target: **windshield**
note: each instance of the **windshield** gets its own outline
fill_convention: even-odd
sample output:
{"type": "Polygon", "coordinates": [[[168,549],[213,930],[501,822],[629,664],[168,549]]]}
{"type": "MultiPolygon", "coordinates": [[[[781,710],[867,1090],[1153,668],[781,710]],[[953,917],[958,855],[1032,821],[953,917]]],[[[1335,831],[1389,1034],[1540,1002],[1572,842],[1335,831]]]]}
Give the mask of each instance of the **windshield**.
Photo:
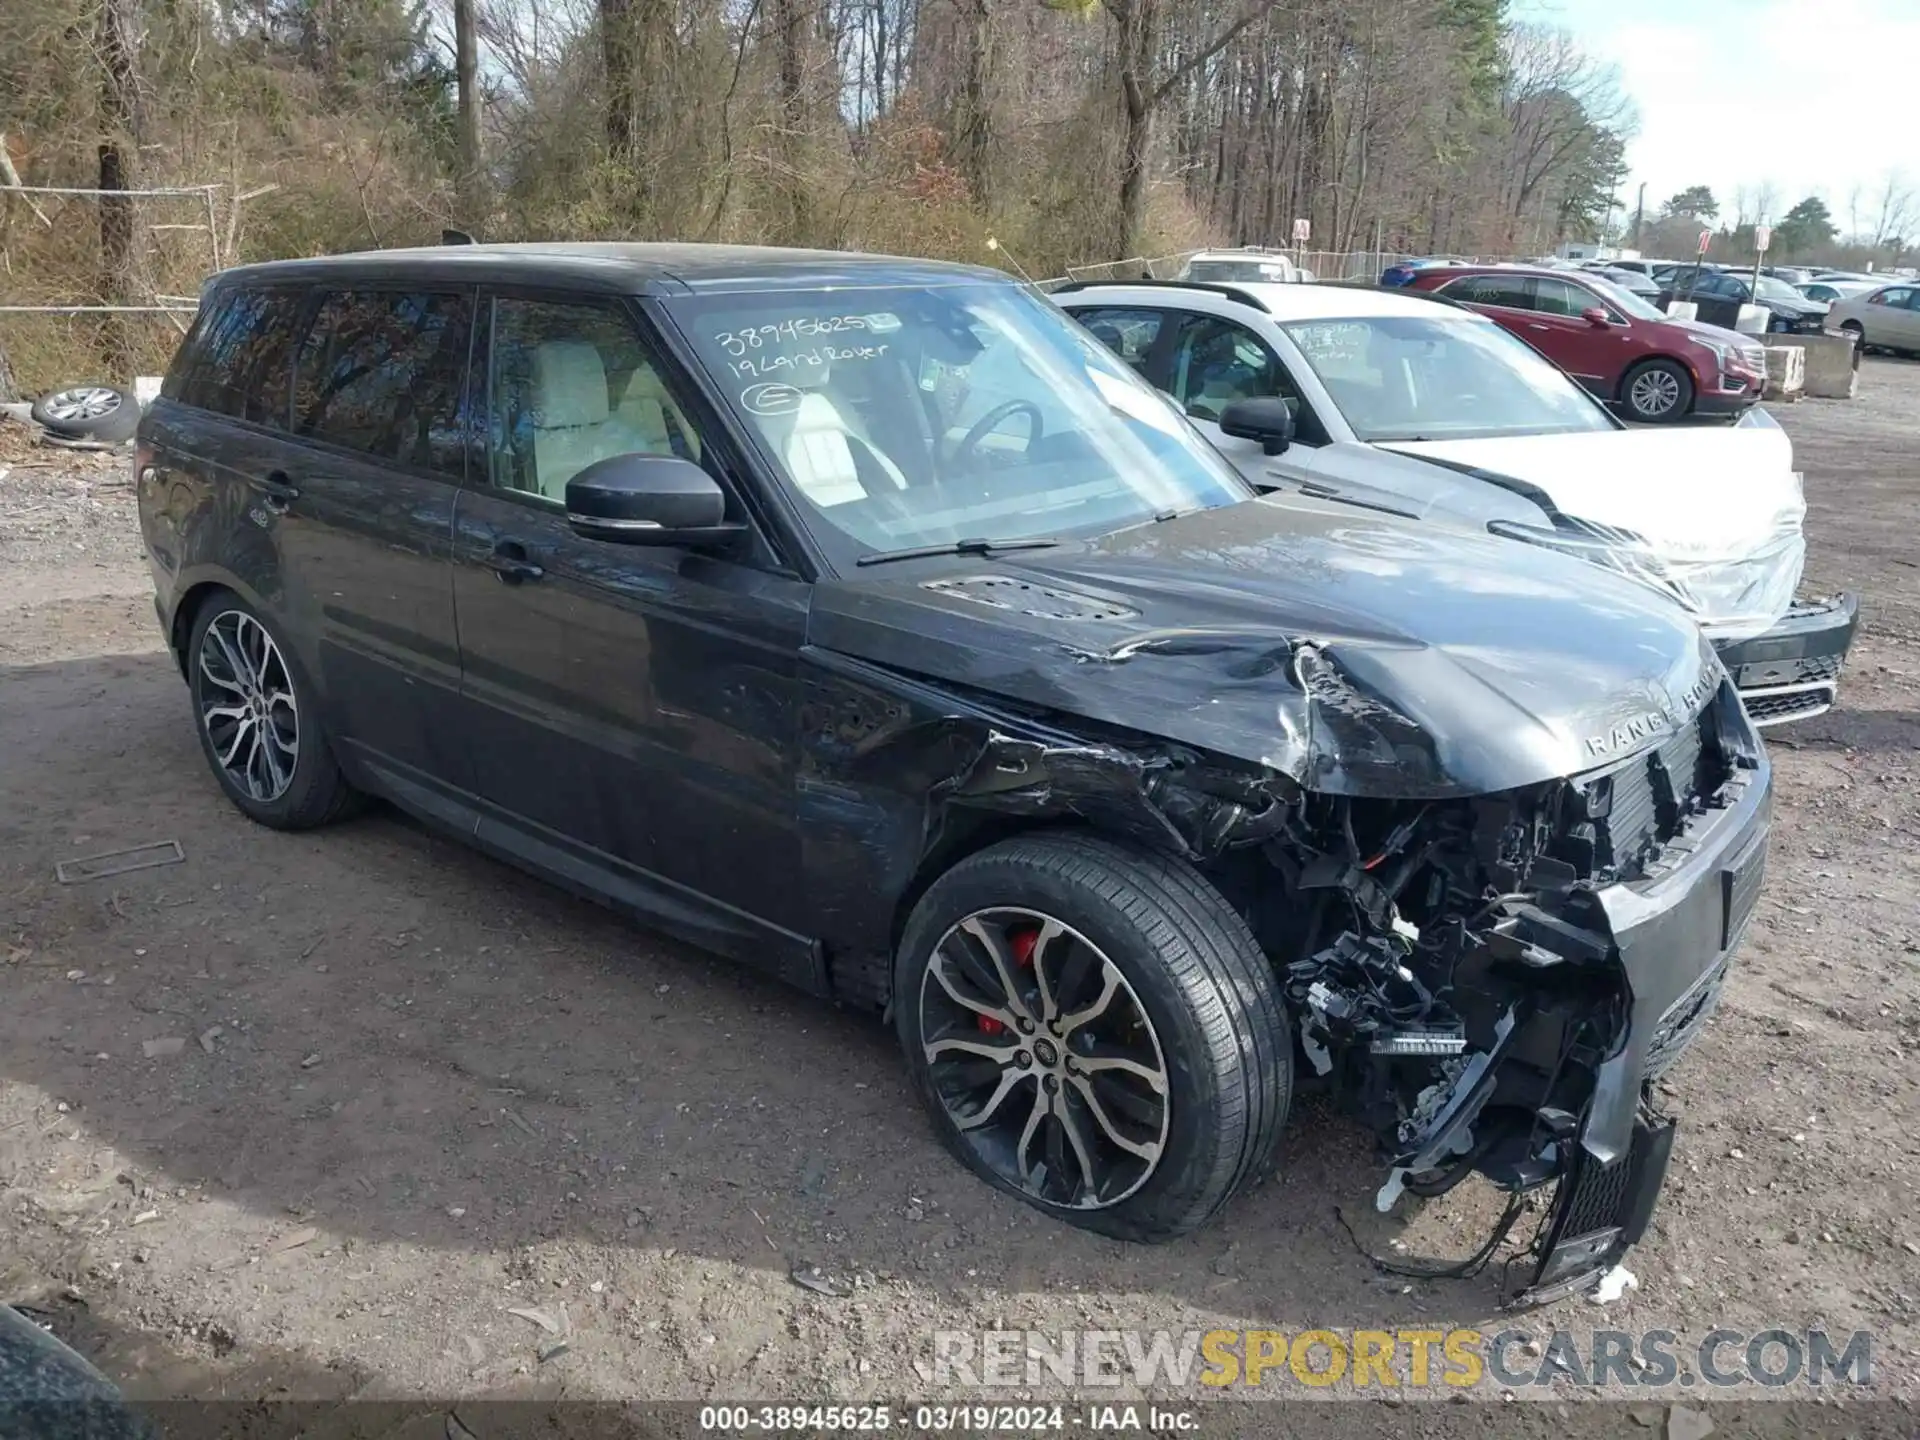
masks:
{"type": "Polygon", "coordinates": [[[1632,319],[1661,321],[1667,318],[1657,307],[1623,285],[1604,275],[1589,276],[1586,283],[1615,309],[1632,319]]]}
{"type": "Polygon", "coordinates": [[[932,287],[806,289],[719,295],[662,302],[801,504],[815,537],[829,550],[859,553],[978,540],[1000,541],[1106,533],[1169,513],[1236,503],[1251,493],[1182,415],[1063,312],[1018,285],[984,282],[932,287]]]}
{"type": "Polygon", "coordinates": [[[1182,278],[1195,281],[1212,282],[1260,282],[1286,279],[1288,268],[1286,264],[1274,261],[1246,260],[1193,260],[1188,263],[1182,278]]]}
{"type": "Polygon", "coordinates": [[[1567,375],[1494,323],[1456,314],[1445,317],[1399,315],[1289,323],[1283,327],[1331,396],[1358,439],[1370,443],[1592,432],[1616,428],[1603,412],[1567,375]]]}

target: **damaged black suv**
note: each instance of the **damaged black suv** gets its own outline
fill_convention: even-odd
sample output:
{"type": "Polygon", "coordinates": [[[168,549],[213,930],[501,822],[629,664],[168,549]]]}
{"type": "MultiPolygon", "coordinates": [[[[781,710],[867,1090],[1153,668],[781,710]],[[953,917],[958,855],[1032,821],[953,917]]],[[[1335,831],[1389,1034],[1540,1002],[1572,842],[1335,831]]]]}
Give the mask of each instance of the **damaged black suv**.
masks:
{"type": "Polygon", "coordinates": [[[1523,1290],[1537,1300],[1600,1275],[1645,1228],[1672,1142],[1648,1089],[1709,1014],[1761,882],[1771,793],[1768,762],[1721,667],[1687,614],[1645,588],[1572,559],[1300,494],[1256,499],[1178,412],[1061,312],[994,272],[882,257],[691,246],[455,246],[246,267],[217,277],[139,435],[139,508],[165,626],[214,775],[239,809],[268,826],[314,826],[369,793],[576,891],[823,995],[889,1011],[938,1130],[989,1183],[1076,1224],[1149,1241],[1200,1225],[1272,1157],[1298,1074],[1325,1082],[1373,1128],[1389,1176],[1380,1196],[1439,1193],[1474,1172],[1515,1193],[1557,1185],[1523,1290]]]}

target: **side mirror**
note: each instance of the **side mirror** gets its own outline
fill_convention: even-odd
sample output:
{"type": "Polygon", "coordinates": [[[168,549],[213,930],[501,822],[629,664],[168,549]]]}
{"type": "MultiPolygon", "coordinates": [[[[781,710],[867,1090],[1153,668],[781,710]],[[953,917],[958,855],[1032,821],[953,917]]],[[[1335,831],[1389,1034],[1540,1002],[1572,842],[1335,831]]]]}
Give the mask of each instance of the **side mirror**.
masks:
{"type": "Polygon", "coordinates": [[[1581,318],[1590,325],[1599,328],[1605,327],[1611,323],[1608,312],[1605,308],[1597,306],[1585,308],[1581,313],[1581,318]]]}
{"type": "Polygon", "coordinates": [[[1288,449],[1295,435],[1295,422],[1293,412],[1286,402],[1276,397],[1256,397],[1231,402],[1223,410],[1217,423],[1222,433],[1229,437],[1259,442],[1267,456],[1276,456],[1288,449]]]}
{"type": "Polygon", "coordinates": [[[695,463],[676,456],[630,453],[605,458],[582,469],[566,485],[565,500],[569,524],[576,533],[588,538],[626,544],[687,546],[714,543],[740,534],[746,527],[725,520],[725,496],[715,481],[695,463]]]}

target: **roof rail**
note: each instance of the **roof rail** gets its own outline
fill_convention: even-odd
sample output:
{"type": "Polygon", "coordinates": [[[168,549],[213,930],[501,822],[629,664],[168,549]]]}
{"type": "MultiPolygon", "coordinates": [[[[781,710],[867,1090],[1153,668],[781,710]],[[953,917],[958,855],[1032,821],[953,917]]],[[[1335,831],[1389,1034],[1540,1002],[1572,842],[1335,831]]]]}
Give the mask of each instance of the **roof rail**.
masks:
{"type": "Polygon", "coordinates": [[[1053,296],[1099,287],[1150,288],[1166,288],[1215,293],[1266,313],[1270,309],[1258,296],[1240,286],[1225,283],[1172,279],[1142,279],[1074,280],[1047,293],[1053,296]]]}

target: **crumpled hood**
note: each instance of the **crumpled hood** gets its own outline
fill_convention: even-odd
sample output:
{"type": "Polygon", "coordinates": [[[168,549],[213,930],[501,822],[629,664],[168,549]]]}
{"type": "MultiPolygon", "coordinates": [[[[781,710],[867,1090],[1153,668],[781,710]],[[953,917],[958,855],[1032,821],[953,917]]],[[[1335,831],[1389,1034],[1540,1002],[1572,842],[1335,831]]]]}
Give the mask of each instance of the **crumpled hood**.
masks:
{"type": "Polygon", "coordinates": [[[1047,550],[874,568],[817,585],[809,622],[808,645],[1054,712],[1036,722],[1072,728],[1075,717],[1266,765],[1320,792],[1414,798],[1490,793],[1592,769],[1665,737],[1721,682],[1721,667],[1685,612],[1642,586],[1554,552],[1279,494],[1047,550]]]}
{"type": "Polygon", "coordinates": [[[1804,493],[1788,437],[1769,417],[1729,427],[1650,428],[1578,434],[1399,443],[1387,448],[1520,480],[1544,492],[1565,516],[1639,536],[1671,577],[1681,598],[1714,633],[1734,638],[1765,632],[1791,608],[1804,566],[1804,493]]]}

